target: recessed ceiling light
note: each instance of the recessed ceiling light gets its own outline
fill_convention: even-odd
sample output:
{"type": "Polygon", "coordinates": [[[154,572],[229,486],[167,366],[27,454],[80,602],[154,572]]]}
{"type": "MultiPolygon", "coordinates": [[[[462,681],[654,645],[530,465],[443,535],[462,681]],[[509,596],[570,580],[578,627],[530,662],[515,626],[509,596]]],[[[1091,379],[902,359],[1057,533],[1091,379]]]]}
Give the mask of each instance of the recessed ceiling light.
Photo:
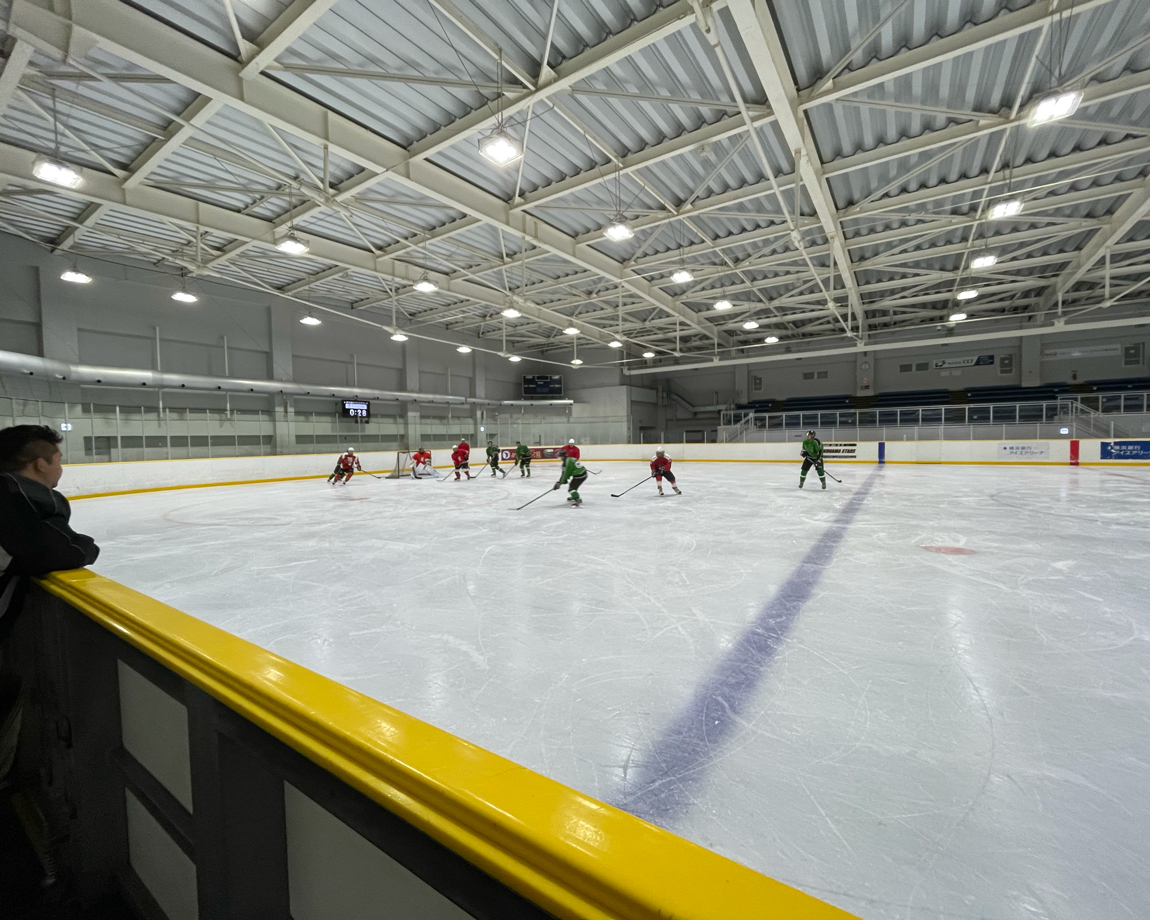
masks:
{"type": "Polygon", "coordinates": [[[511,355],[508,359],[510,362],[517,363],[522,360],[520,356],[515,355],[511,355]]]}
{"type": "Polygon", "coordinates": [[[456,349],[458,353],[465,354],[469,353],[473,350],[471,348],[465,345],[461,345],[456,349]]]}
{"type": "Polygon", "coordinates": [[[584,364],[583,359],[575,358],[569,363],[576,366],[584,364]]]}
{"type": "Polygon", "coordinates": [[[517,160],[523,156],[523,151],[518,141],[504,130],[499,129],[479,139],[479,149],[482,155],[491,162],[498,166],[505,166],[517,160]]]}
{"type": "Polygon", "coordinates": [[[779,341],[778,337],[773,335],[769,335],[764,340],[766,344],[774,344],[779,341]]]}
{"type": "Polygon", "coordinates": [[[742,327],[747,330],[752,330],[756,329],[760,326],[756,321],[752,320],[748,320],[742,324],[742,327]]]}
{"type": "Polygon", "coordinates": [[[194,303],[198,301],[198,297],[185,289],[183,289],[173,293],[170,298],[182,303],[194,303]]]}
{"type": "Polygon", "coordinates": [[[634,236],[634,232],[631,226],[624,220],[620,217],[607,226],[604,230],[604,234],[606,238],[614,242],[626,241],[634,236]]]}
{"type": "Polygon", "coordinates": [[[671,279],[675,283],[680,284],[689,282],[695,279],[693,275],[688,269],[680,268],[673,272],[671,279]]]}
{"type": "Polygon", "coordinates": [[[300,318],[300,323],[311,326],[321,325],[319,324],[323,321],[309,314],[300,318]]]}
{"type": "Polygon", "coordinates": [[[728,299],[721,299],[716,301],[713,306],[716,311],[724,311],[732,309],[733,305],[728,299]]]}
{"type": "Polygon", "coordinates": [[[71,189],[77,189],[84,181],[77,169],[59,159],[41,156],[34,161],[32,172],[35,177],[46,182],[71,189]]]}
{"type": "Polygon", "coordinates": [[[502,311],[502,315],[507,318],[512,318],[510,319],[518,318],[522,315],[520,311],[512,307],[508,307],[502,311]]]}
{"type": "Polygon", "coordinates": [[[655,358],[655,353],[651,351],[646,351],[641,355],[645,358],[655,358]]]}
{"type": "Polygon", "coordinates": [[[400,332],[396,332],[390,336],[392,341],[401,342],[407,341],[410,338],[404,334],[400,332]]]}
{"type": "Polygon", "coordinates": [[[432,293],[438,290],[438,285],[434,282],[424,275],[413,286],[416,291],[427,294],[432,293]]]}
{"type": "Polygon", "coordinates": [[[983,270],[993,267],[997,262],[997,256],[993,254],[987,254],[973,258],[971,265],[974,270],[983,270]]]}
{"type": "Polygon", "coordinates": [[[87,284],[91,282],[92,278],[88,275],[74,268],[65,270],[60,276],[61,280],[72,283],[81,284],[87,284]]]}
{"type": "Polygon", "coordinates": [[[1074,114],[1082,100],[1084,94],[1080,91],[1072,91],[1050,95],[1039,101],[1032,111],[1028,119],[1029,126],[1034,127],[1069,117],[1074,114]]]}
{"type": "Polygon", "coordinates": [[[309,248],[307,244],[297,236],[293,230],[286,236],[276,244],[276,249],[290,255],[302,255],[308,252],[309,248]]]}
{"type": "Polygon", "coordinates": [[[1000,202],[993,206],[990,213],[990,219],[995,220],[1016,216],[1022,212],[1023,208],[1023,203],[1017,199],[1000,202]]]}
{"type": "Polygon", "coordinates": [[[975,299],[980,295],[977,289],[966,289],[957,293],[956,298],[961,301],[965,301],[975,299]]]}
{"type": "Polygon", "coordinates": [[[608,343],[608,347],[613,348],[619,348],[623,347],[623,343],[618,340],[613,340],[608,343]]]}
{"type": "Polygon", "coordinates": [[[968,314],[961,312],[960,312],[949,315],[949,322],[958,322],[966,319],[968,314]]]}

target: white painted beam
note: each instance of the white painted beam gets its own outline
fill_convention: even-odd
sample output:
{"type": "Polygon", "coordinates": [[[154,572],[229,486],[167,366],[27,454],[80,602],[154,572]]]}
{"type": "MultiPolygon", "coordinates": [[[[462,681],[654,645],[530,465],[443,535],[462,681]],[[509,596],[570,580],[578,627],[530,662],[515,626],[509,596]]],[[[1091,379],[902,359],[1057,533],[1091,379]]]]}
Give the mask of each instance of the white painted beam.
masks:
{"type": "Polygon", "coordinates": [[[249,79],[259,74],[321,17],[336,4],[337,0],[294,0],[265,30],[255,42],[259,50],[247,61],[240,72],[242,78],[249,79]]]}
{"type": "Polygon", "coordinates": [[[26,71],[35,49],[30,43],[17,38],[12,41],[3,70],[0,74],[0,117],[6,110],[14,96],[21,79],[26,71]]]}

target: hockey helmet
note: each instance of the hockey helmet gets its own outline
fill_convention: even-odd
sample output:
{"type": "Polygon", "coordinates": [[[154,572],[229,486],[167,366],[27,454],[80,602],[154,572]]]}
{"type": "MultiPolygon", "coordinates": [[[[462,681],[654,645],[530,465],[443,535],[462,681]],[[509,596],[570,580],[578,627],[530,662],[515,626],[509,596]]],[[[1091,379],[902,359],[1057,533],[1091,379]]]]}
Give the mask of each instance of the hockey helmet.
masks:
{"type": "Polygon", "coordinates": [[[663,447],[658,447],[656,450],[656,455],[661,455],[665,453],[665,451],[663,447]]]}
{"type": "Polygon", "coordinates": [[[347,453],[355,454],[355,449],[351,447],[347,448],[347,453]]]}
{"type": "Polygon", "coordinates": [[[816,437],[816,431],[812,429],[813,430],[808,430],[807,435],[805,435],[809,438],[813,438],[816,437]]]}
{"type": "Polygon", "coordinates": [[[568,442],[568,443],[573,445],[576,443],[574,438],[570,438],[568,442]]]}

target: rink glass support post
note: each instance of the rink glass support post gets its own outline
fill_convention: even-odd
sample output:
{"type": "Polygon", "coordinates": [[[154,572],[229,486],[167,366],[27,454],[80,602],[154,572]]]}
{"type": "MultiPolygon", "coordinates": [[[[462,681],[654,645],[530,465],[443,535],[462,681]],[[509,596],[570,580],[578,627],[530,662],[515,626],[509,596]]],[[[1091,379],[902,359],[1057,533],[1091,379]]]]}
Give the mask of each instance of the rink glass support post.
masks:
{"type": "Polygon", "coordinates": [[[885,464],[886,460],[886,442],[881,440],[878,444],[878,464],[885,464]]]}
{"type": "Polygon", "coordinates": [[[1080,463],[1080,440],[1076,439],[1072,439],[1070,442],[1070,457],[1069,464],[1072,466],[1078,466],[1080,463]]]}

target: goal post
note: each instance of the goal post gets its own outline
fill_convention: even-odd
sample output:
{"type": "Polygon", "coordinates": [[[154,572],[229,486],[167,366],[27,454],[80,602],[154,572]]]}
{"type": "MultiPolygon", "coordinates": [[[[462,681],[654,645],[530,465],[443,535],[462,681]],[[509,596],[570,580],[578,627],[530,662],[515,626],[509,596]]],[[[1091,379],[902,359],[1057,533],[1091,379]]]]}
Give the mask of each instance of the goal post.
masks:
{"type": "Polygon", "coordinates": [[[397,454],[396,462],[393,471],[387,474],[385,478],[392,479],[396,479],[411,476],[413,466],[411,458],[413,452],[404,450],[399,450],[397,454]]]}

